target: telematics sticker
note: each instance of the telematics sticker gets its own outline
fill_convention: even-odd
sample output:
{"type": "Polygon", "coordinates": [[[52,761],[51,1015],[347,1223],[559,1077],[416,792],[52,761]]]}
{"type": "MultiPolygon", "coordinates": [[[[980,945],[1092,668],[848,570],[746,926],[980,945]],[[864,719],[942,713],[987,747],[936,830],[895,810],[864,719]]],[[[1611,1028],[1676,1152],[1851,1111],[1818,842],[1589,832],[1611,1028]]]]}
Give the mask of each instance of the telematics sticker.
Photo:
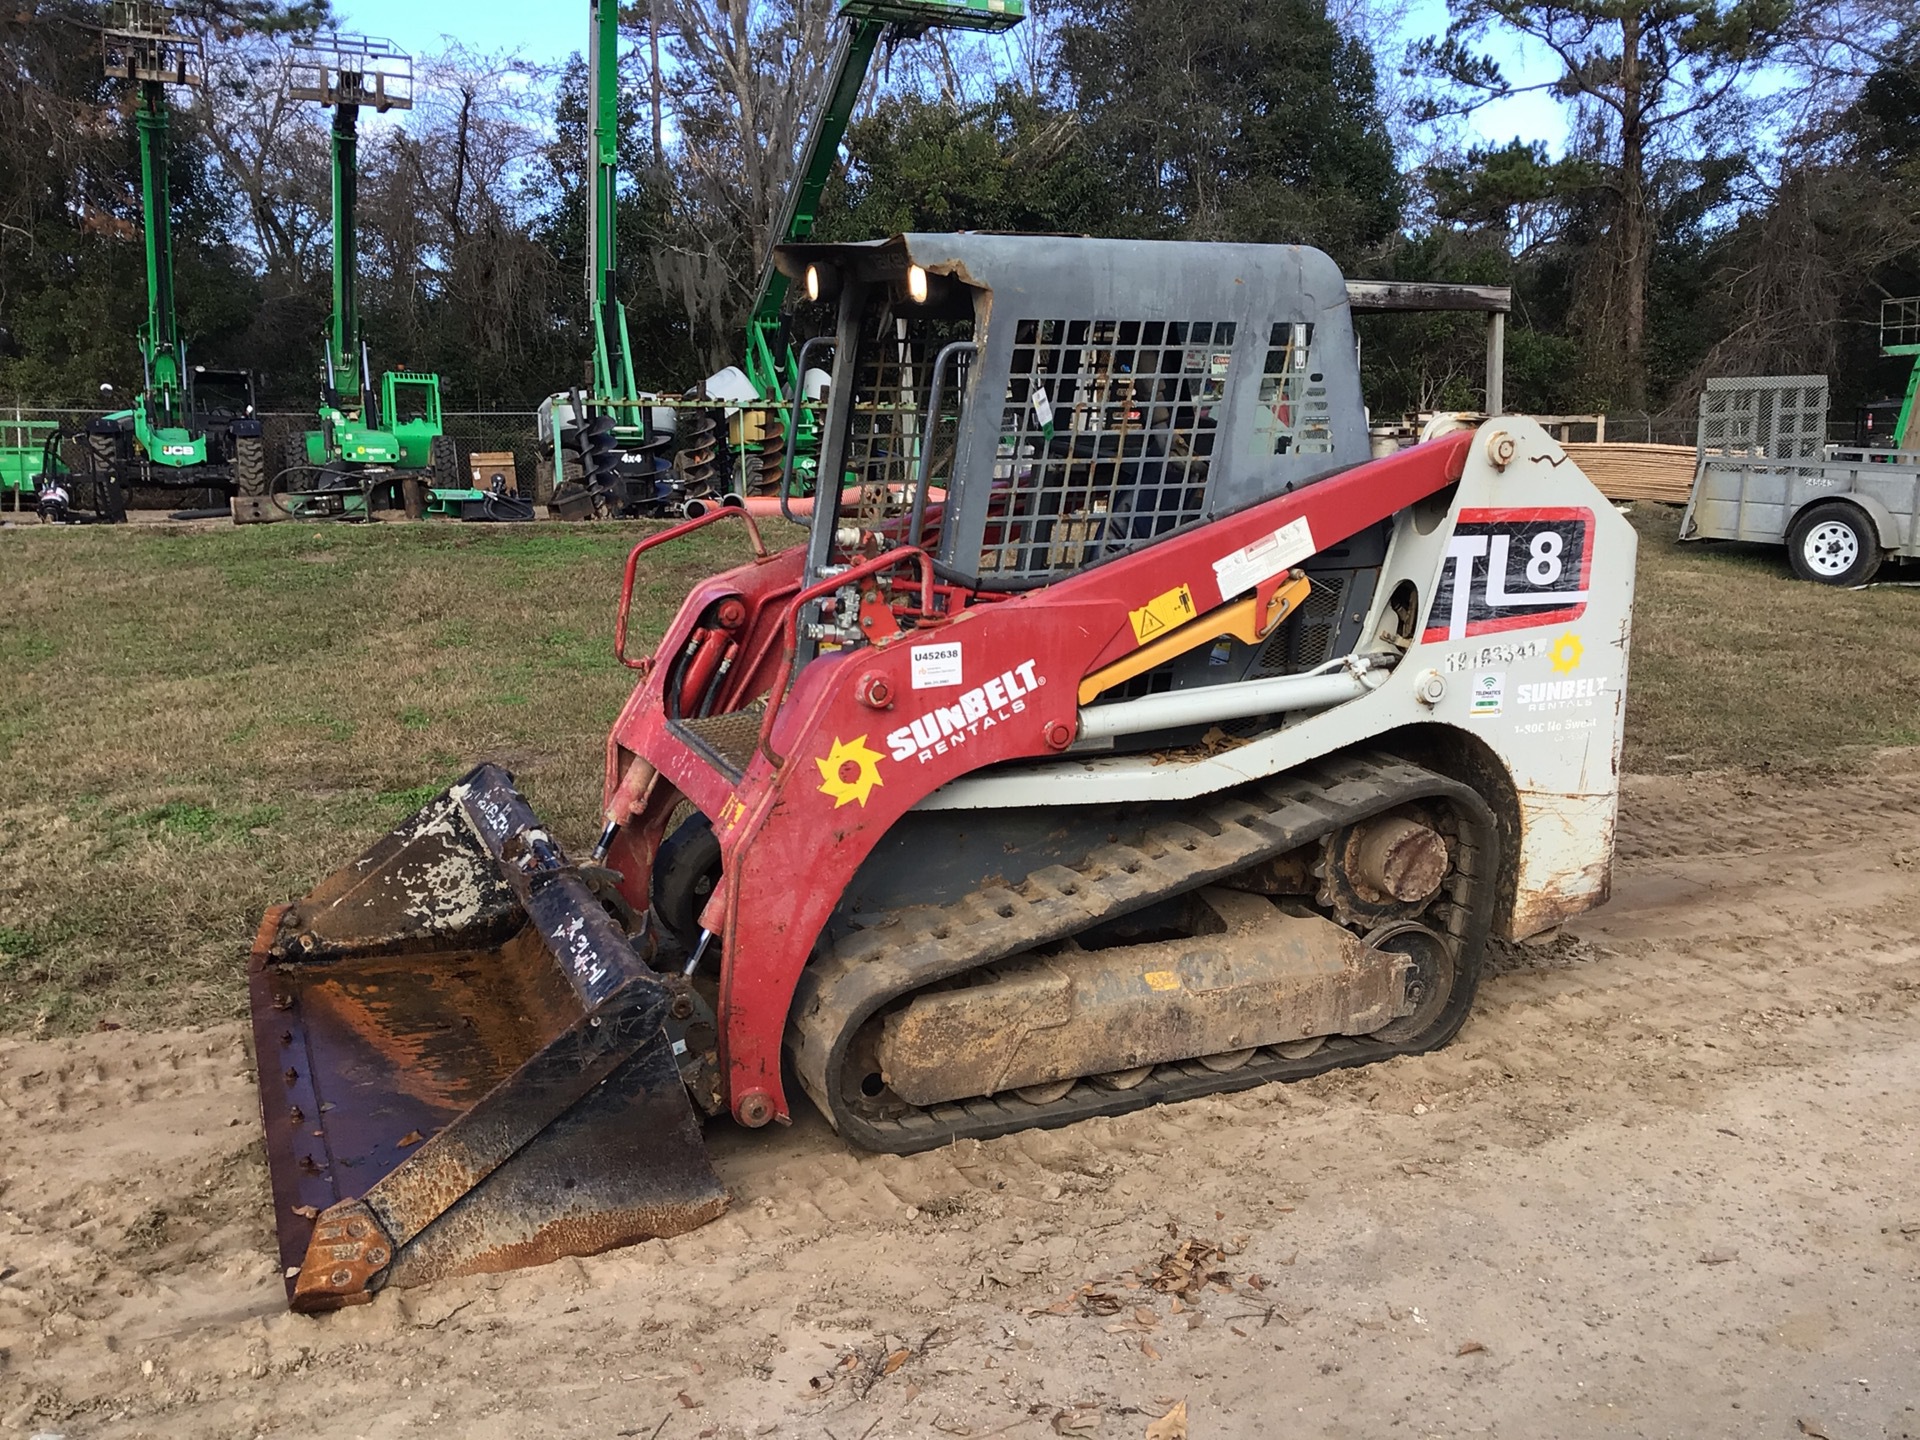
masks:
{"type": "Polygon", "coordinates": [[[923,644],[910,647],[911,687],[916,690],[958,685],[962,683],[962,646],[958,641],[936,644],[923,644]]]}
{"type": "Polygon", "coordinates": [[[1428,642],[1455,640],[1486,633],[1568,623],[1582,616],[1589,593],[1593,535],[1593,513],[1585,508],[1462,509],[1439,576],[1422,639],[1428,642]]]}
{"type": "Polygon", "coordinates": [[[1301,516],[1262,538],[1213,562],[1221,598],[1228,599],[1281,573],[1313,555],[1316,548],[1307,517],[1301,516]]]}
{"type": "Polygon", "coordinates": [[[1469,712],[1471,717],[1486,717],[1497,716],[1502,712],[1506,678],[1505,672],[1488,672],[1476,675],[1473,680],[1469,712]]]}

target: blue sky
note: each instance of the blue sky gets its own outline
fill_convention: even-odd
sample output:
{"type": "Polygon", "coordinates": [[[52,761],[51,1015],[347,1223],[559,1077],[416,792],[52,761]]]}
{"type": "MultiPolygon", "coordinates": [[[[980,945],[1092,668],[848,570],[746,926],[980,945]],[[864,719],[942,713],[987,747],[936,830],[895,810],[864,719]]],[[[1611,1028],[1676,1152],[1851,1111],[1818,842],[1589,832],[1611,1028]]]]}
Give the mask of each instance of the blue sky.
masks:
{"type": "MultiPolygon", "coordinates": [[[[528,60],[555,63],[585,46],[589,8],[580,0],[532,7],[519,0],[394,0],[335,0],[334,9],[343,27],[388,38],[417,57],[439,48],[446,39],[457,39],[471,49],[487,52],[517,50],[528,60]]],[[[1556,152],[1564,142],[1566,130],[1559,107],[1545,96],[1528,95],[1485,108],[1472,122],[1471,131],[1481,140],[1500,144],[1516,137],[1544,141],[1556,152]]],[[[1404,42],[1445,29],[1445,0],[1414,0],[1400,35],[1388,49],[1396,51],[1404,42]]],[[[1518,80],[1537,80],[1550,71],[1543,60],[1518,51],[1506,60],[1518,80]]]]}

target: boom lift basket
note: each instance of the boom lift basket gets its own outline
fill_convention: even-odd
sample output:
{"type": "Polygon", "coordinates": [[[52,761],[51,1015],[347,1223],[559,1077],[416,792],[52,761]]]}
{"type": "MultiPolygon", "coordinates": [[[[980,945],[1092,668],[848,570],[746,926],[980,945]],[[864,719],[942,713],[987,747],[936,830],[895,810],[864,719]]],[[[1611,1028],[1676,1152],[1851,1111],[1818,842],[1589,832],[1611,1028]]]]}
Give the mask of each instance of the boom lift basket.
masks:
{"type": "Polygon", "coordinates": [[[250,998],[281,1259],[293,1308],[313,1312],[367,1300],[377,1288],[519,1267],[683,1232],[717,1217],[728,1200],[709,1166],[667,1029],[685,999],[645,964],[583,877],[542,829],[504,769],[482,764],[301,900],[267,913],[250,958],[250,998]]]}

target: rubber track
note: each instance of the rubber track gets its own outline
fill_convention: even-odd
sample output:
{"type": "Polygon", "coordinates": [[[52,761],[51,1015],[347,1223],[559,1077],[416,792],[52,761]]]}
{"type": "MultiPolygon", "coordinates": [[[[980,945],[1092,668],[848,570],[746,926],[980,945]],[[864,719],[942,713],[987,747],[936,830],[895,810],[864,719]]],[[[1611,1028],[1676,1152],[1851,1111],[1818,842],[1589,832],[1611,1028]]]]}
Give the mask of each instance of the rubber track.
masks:
{"type": "Polygon", "coordinates": [[[1020,886],[987,888],[948,905],[904,908],[881,915],[818,955],[801,979],[787,1041],[801,1082],[842,1136],[868,1149],[908,1154],[965,1138],[984,1138],[1286,1080],[1434,1048],[1452,1038],[1468,1012],[1494,910],[1499,854],[1493,815],[1477,791],[1396,757],[1362,753],[1344,755],[1197,801],[1164,805],[1166,817],[1135,845],[1101,845],[1078,864],[1035,870],[1020,886]],[[934,1105],[882,1119],[848,1109],[833,1078],[843,1069],[852,1039],[873,1015],[897,999],[930,984],[1065,938],[1099,922],[1208,884],[1396,805],[1421,798],[1450,801],[1458,823],[1454,867],[1423,919],[1453,937],[1460,974],[1454,1002],[1428,1034],[1398,1044],[1354,1037],[1332,1037],[1312,1056],[1293,1061],[1266,1047],[1235,1071],[1215,1072],[1194,1060],[1161,1064],[1133,1090],[1114,1090],[1084,1079],[1052,1104],[1034,1105],[1010,1094],[934,1105]]]}

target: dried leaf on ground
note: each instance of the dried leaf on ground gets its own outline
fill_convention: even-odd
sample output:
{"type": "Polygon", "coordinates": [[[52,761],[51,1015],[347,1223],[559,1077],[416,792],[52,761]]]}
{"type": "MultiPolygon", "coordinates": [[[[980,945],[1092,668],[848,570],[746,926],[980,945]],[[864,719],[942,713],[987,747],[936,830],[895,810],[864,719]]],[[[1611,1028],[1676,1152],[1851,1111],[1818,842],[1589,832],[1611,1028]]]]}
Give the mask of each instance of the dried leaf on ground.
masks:
{"type": "Polygon", "coordinates": [[[1062,1435],[1082,1435],[1094,1432],[1099,1429],[1103,1416],[1102,1410],[1097,1407],[1076,1407],[1070,1410],[1061,1410],[1055,1413],[1051,1421],[1053,1432],[1062,1435]]]}
{"type": "Polygon", "coordinates": [[[410,1131],[396,1142],[397,1148],[405,1148],[422,1143],[424,1138],[421,1132],[416,1129],[410,1131]]]}
{"type": "Polygon", "coordinates": [[[1160,1353],[1150,1340],[1143,1339],[1140,1343],[1140,1350],[1145,1357],[1151,1360],[1158,1360],[1162,1357],[1160,1353]]]}
{"type": "Polygon", "coordinates": [[[1191,1235],[1143,1272],[1150,1287],[1163,1293],[1190,1295],[1209,1284],[1232,1290],[1228,1272],[1220,1264],[1226,1254],[1216,1242],[1191,1235]]]}
{"type": "Polygon", "coordinates": [[[894,1373],[902,1367],[911,1356],[912,1352],[907,1349],[903,1348],[894,1351],[887,1356],[883,1366],[883,1373],[889,1375],[894,1373]]]}
{"type": "Polygon", "coordinates": [[[1186,1401],[1181,1400],[1162,1416],[1148,1425],[1144,1433],[1143,1440],[1188,1440],[1188,1413],[1186,1401]]]}
{"type": "Polygon", "coordinates": [[[1456,1358],[1478,1353],[1486,1353],[1486,1348],[1484,1344],[1476,1340],[1467,1340],[1459,1346],[1456,1352],[1456,1358]]]}
{"type": "Polygon", "coordinates": [[[311,1205],[296,1205],[291,1208],[293,1213],[309,1220],[317,1219],[319,1212],[317,1208],[311,1205]]]}
{"type": "Polygon", "coordinates": [[[1811,1437],[1815,1440],[1834,1440],[1826,1428],[1818,1421],[1809,1417],[1796,1417],[1796,1425],[1801,1434],[1811,1437]]]}
{"type": "Polygon", "coordinates": [[[1029,1318],[1039,1315],[1067,1315],[1077,1307],[1074,1299],[1070,1298],[1045,1306],[1027,1307],[1022,1313],[1029,1318]]]}
{"type": "Polygon", "coordinates": [[[1083,1313],[1092,1316],[1107,1316],[1118,1314],[1122,1308],[1122,1301],[1116,1296],[1108,1292],[1093,1291],[1082,1295],[1079,1302],[1083,1313]]]}

